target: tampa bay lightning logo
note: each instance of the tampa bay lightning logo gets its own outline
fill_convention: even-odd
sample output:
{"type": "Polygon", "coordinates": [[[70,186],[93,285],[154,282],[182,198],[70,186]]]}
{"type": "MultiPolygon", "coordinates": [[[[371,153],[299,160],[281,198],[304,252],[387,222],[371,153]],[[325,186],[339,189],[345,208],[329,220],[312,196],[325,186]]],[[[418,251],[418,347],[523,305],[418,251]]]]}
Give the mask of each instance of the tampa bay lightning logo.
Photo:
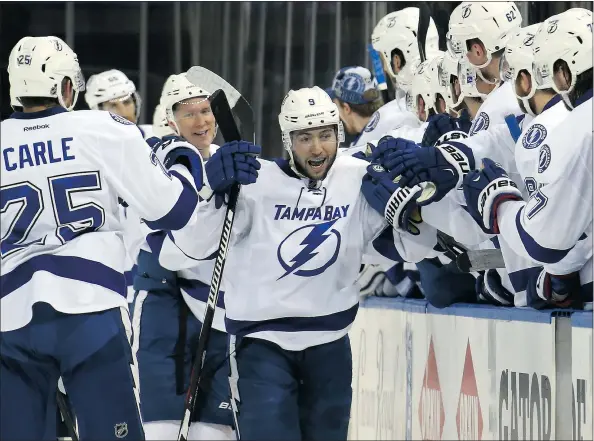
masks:
{"type": "Polygon", "coordinates": [[[533,124],[528,130],[522,139],[522,144],[525,149],[533,149],[539,146],[546,137],[547,135],[547,130],[543,125],[539,124],[533,124]]]}
{"type": "Polygon", "coordinates": [[[539,173],[543,173],[549,166],[551,161],[551,152],[549,146],[545,144],[541,148],[539,154],[539,162],[538,171],[539,173]]]}
{"type": "Polygon", "coordinates": [[[364,130],[366,132],[372,132],[377,126],[379,122],[380,118],[380,112],[376,111],[368,123],[364,130]]]}
{"type": "Polygon", "coordinates": [[[555,33],[558,27],[558,20],[550,20],[547,27],[547,32],[550,34],[555,33]]]}
{"type": "Polygon", "coordinates": [[[467,18],[470,16],[471,12],[471,5],[465,5],[462,9],[462,18],[466,19],[467,18]]]}
{"type": "Polygon", "coordinates": [[[302,277],[310,277],[318,275],[322,273],[329,267],[336,262],[340,248],[341,242],[341,234],[336,230],[331,228],[338,219],[330,221],[311,225],[302,226],[291,233],[281,242],[277,251],[277,257],[285,272],[276,280],[279,280],[291,274],[302,277]]]}
{"type": "Polygon", "coordinates": [[[523,42],[523,45],[526,46],[532,46],[534,41],[534,35],[532,34],[528,34],[525,38],[523,42]]]}
{"type": "Polygon", "coordinates": [[[490,118],[489,117],[485,112],[481,112],[474,120],[470,131],[470,135],[474,135],[474,134],[484,130],[487,130],[489,126],[490,122],[490,118]]]}
{"type": "Polygon", "coordinates": [[[343,84],[343,89],[347,90],[352,92],[363,93],[365,88],[365,82],[363,78],[359,75],[355,73],[349,72],[343,84]]]}

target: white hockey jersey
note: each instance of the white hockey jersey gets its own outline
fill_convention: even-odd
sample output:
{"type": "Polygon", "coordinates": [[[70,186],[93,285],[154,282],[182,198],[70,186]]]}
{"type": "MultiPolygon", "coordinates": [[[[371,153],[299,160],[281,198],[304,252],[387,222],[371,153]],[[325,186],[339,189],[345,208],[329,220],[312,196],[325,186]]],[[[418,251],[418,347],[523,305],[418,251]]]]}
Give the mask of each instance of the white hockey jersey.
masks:
{"type": "Polygon", "coordinates": [[[49,303],[58,311],[71,314],[99,311],[115,307],[127,306],[124,276],[124,249],[118,199],[123,199],[155,228],[171,229],[178,228],[187,222],[198,200],[192,179],[184,167],[176,165],[168,173],[152,153],[135,125],[116,115],[102,111],[83,111],[67,112],[61,107],[33,113],[15,113],[12,118],[1,123],[0,136],[2,153],[0,165],[1,233],[1,331],[9,331],[23,327],[31,320],[33,304],[41,301],[49,303]]]}
{"type": "MultiPolygon", "coordinates": [[[[231,334],[269,340],[288,350],[299,350],[337,340],[346,334],[354,321],[358,308],[359,295],[356,283],[363,255],[374,239],[386,230],[393,233],[392,244],[404,260],[415,262],[426,255],[426,249],[435,246],[435,230],[421,223],[419,236],[401,235],[388,227],[386,220],[370,206],[360,192],[361,181],[366,172],[367,162],[345,155],[338,155],[326,178],[316,188],[308,186],[309,180],[297,178],[285,161],[274,162],[262,161],[257,183],[241,188],[225,269],[225,285],[226,329],[231,334]]],[[[216,252],[225,215],[225,208],[216,209],[213,200],[201,205],[188,227],[169,235],[160,252],[161,265],[171,269],[195,266],[196,261],[188,258],[202,259],[216,252]]]]}
{"type": "Polygon", "coordinates": [[[524,175],[531,194],[528,202],[519,201],[502,204],[498,210],[498,222],[501,234],[517,251],[543,264],[546,270],[552,274],[565,274],[584,268],[580,273],[582,284],[592,281],[592,171],[592,103],[591,98],[568,113],[561,102],[556,104],[533,121],[532,129],[528,128],[517,146],[518,164],[524,175]]]}
{"type": "Polygon", "coordinates": [[[481,131],[487,130],[491,127],[498,124],[505,124],[505,117],[509,115],[521,116],[523,113],[520,108],[513,90],[513,85],[509,82],[502,82],[499,86],[489,93],[479,108],[470,128],[469,136],[473,136],[481,131]]]}
{"type": "Polygon", "coordinates": [[[366,126],[358,138],[352,143],[351,147],[355,146],[366,145],[367,142],[376,141],[391,131],[402,128],[416,128],[420,127],[421,123],[417,117],[411,112],[407,110],[404,104],[404,100],[394,100],[382,106],[374,113],[366,126]]]}

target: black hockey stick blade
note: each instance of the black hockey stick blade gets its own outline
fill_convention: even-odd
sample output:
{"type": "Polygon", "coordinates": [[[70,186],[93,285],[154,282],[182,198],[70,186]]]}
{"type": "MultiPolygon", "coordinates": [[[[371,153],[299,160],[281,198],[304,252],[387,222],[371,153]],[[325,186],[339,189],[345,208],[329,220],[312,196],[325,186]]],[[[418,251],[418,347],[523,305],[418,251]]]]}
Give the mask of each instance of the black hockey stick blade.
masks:
{"type": "Polygon", "coordinates": [[[469,272],[479,272],[494,269],[505,268],[505,263],[500,249],[485,249],[483,250],[470,250],[460,255],[456,259],[456,263],[460,271],[468,273],[469,272]]]}
{"type": "MultiPolygon", "coordinates": [[[[240,189],[240,185],[236,184],[231,188],[221,235],[215,261],[205,313],[199,335],[197,348],[190,378],[190,382],[186,398],[183,417],[178,436],[178,441],[187,441],[191,418],[194,412],[197,399],[208,346],[208,342],[216,307],[233,224],[235,215],[235,211],[240,189]]],[[[223,137],[226,142],[241,140],[242,136],[224,91],[219,89],[209,97],[212,111],[223,137]]]]}
{"type": "Polygon", "coordinates": [[[74,441],[79,441],[78,435],[76,429],[76,425],[75,420],[71,412],[71,409],[68,402],[67,396],[59,390],[57,390],[56,397],[57,404],[61,415],[70,437],[74,441]]]}
{"type": "Polygon", "coordinates": [[[421,62],[427,61],[426,50],[426,42],[428,30],[430,25],[431,17],[430,13],[429,8],[426,2],[419,2],[419,17],[417,33],[417,38],[419,51],[421,62]]]}

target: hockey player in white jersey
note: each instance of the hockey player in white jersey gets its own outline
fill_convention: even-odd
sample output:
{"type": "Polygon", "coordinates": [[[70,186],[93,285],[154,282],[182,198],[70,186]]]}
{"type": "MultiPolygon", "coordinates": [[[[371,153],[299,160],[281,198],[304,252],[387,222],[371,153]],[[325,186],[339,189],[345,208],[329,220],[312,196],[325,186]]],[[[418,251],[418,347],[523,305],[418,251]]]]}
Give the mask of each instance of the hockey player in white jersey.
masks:
{"type": "MultiPolygon", "coordinates": [[[[133,282],[137,293],[134,305],[133,326],[136,339],[133,346],[139,364],[140,382],[143,386],[142,415],[147,440],[169,440],[177,438],[194,355],[213,270],[213,261],[197,262],[194,267],[177,272],[166,269],[159,264],[158,255],[150,252],[149,246],[145,243],[137,254],[138,273],[133,282]]],[[[226,361],[227,339],[224,324],[224,308],[217,308],[201,385],[205,387],[199,395],[194,421],[190,428],[188,440],[216,440],[235,439],[232,427],[232,415],[229,402],[228,367],[226,361]]],[[[162,143],[153,145],[159,155],[164,147],[169,148],[182,139],[191,141],[192,146],[206,161],[217,148],[212,142],[216,134],[216,123],[208,99],[210,92],[189,82],[184,74],[170,76],[164,86],[160,102],[168,127],[177,137],[165,137],[162,143]]],[[[157,249],[167,232],[152,232],[145,240],[157,249]]],[[[219,297],[220,306],[224,306],[224,292],[219,297]]]]}
{"type": "MultiPolygon", "coordinates": [[[[136,124],[138,123],[142,107],[142,100],[133,83],[123,72],[113,69],[91,76],[88,81],[86,87],[85,99],[90,109],[95,110],[106,110],[121,116],[136,124]]],[[[139,127],[145,139],[151,138],[152,134],[152,125],[139,125],[139,127]]]]}
{"type": "MultiPolygon", "coordinates": [[[[238,409],[238,430],[242,439],[346,439],[351,401],[352,361],[347,333],[358,310],[358,289],[355,285],[363,253],[388,226],[393,235],[392,244],[404,259],[412,261],[435,245],[434,230],[407,215],[415,198],[402,192],[396,183],[384,181],[385,172],[349,155],[337,155],[338,144],[343,135],[337,107],[322,89],[316,87],[289,92],[283,101],[279,118],[284,145],[291,160],[247,162],[246,173],[257,174],[257,182],[241,188],[225,269],[226,328],[230,336],[232,398],[238,409]],[[402,230],[411,231],[417,235],[401,235],[402,230]]],[[[196,218],[179,234],[167,238],[160,250],[161,263],[193,265],[193,258],[204,258],[216,251],[225,213],[212,199],[196,212],[196,218]]],[[[241,140],[223,145],[205,165],[210,187],[216,192],[225,192],[235,180],[225,166],[234,156],[233,151],[260,151],[258,147],[241,140]]],[[[413,194],[420,194],[422,189],[416,188],[413,194]]]]}
{"type": "Polygon", "coordinates": [[[539,115],[526,130],[516,149],[516,160],[531,194],[527,203],[522,199],[520,193],[510,182],[504,169],[490,161],[485,161],[484,170],[469,173],[464,180],[464,191],[470,212],[482,226],[497,232],[519,252],[545,265],[531,287],[535,298],[556,306],[566,306],[592,300],[592,294],[592,177],[592,104],[592,12],[575,7],[544,22],[534,40],[533,82],[525,73],[517,85],[527,91],[538,87],[531,98],[524,101],[524,106],[539,115]],[[550,88],[563,96],[564,103],[554,104],[555,98],[545,101],[551,97],[550,88]],[[573,110],[567,117],[562,104],[573,110]]]}
{"type": "Polygon", "coordinates": [[[0,182],[1,230],[1,323],[2,343],[0,347],[0,439],[42,439],[48,412],[52,419],[56,409],[46,408],[56,392],[59,376],[63,379],[77,418],[80,439],[145,439],[140,417],[137,367],[130,348],[131,329],[127,307],[123,269],[125,254],[118,214],[118,196],[137,210],[151,228],[171,230],[185,225],[199,200],[196,189],[202,187],[201,159],[195,153],[178,150],[168,157],[170,172],[155,158],[135,126],[127,120],[109,112],[87,111],[71,112],[80,91],[84,90],[84,81],[75,53],[57,37],[25,37],[19,41],[10,54],[8,68],[11,89],[24,109],[1,123],[0,138],[2,152],[0,182]],[[175,163],[182,160],[191,168],[192,176],[185,166],[175,163]]]}

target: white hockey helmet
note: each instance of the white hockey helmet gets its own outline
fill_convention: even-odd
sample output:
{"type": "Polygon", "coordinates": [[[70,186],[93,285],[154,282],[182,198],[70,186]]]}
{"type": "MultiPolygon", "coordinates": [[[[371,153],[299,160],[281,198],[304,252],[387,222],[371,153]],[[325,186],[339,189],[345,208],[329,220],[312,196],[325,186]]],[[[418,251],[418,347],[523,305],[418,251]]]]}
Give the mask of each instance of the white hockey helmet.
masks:
{"type": "Polygon", "coordinates": [[[458,73],[457,77],[459,82],[462,98],[466,97],[475,98],[486,99],[488,95],[480,92],[477,88],[477,79],[479,70],[475,67],[466,59],[465,59],[458,62],[458,73]]]}
{"type": "Polygon", "coordinates": [[[175,120],[174,115],[173,107],[177,104],[190,99],[198,97],[202,97],[206,100],[212,93],[190,82],[187,78],[185,73],[180,74],[170,75],[164,84],[160,101],[160,105],[164,108],[166,116],[168,122],[172,124],[177,135],[180,135],[179,129],[175,120]]]}
{"type": "Polygon", "coordinates": [[[125,100],[132,97],[135,102],[135,114],[137,121],[140,115],[142,102],[134,84],[124,73],[118,70],[113,69],[91,76],[87,82],[87,90],[85,94],[85,100],[90,109],[95,110],[99,110],[101,104],[114,100],[125,100]]]}
{"type": "Polygon", "coordinates": [[[580,8],[573,8],[544,21],[534,39],[533,51],[534,55],[532,74],[538,86],[544,88],[552,88],[561,95],[566,103],[570,104],[566,98],[568,93],[574,89],[577,76],[593,67],[592,34],[593,19],[591,11],[580,8]],[[567,91],[560,90],[554,82],[554,64],[560,60],[565,61],[571,73],[572,83],[567,91]]]}
{"type": "Polygon", "coordinates": [[[164,107],[159,103],[155,108],[153,116],[152,128],[154,135],[160,138],[165,136],[174,134],[173,129],[169,125],[167,120],[166,113],[164,107]]]}
{"type": "Polygon", "coordinates": [[[11,104],[15,99],[20,105],[19,97],[38,97],[57,98],[60,105],[68,110],[72,110],[76,103],[79,93],[85,90],[85,81],[78,62],[77,56],[67,44],[58,37],[48,36],[44,37],[24,37],[13,48],[9,57],[8,70],[11,93],[11,104]],[[64,78],[70,78],[74,94],[71,105],[66,107],[62,90],[62,82],[64,78]]]}
{"type": "Polygon", "coordinates": [[[450,52],[446,51],[438,67],[438,75],[440,87],[443,91],[442,96],[445,100],[447,111],[454,110],[463,102],[464,95],[459,84],[459,91],[456,91],[455,81],[458,80],[458,59],[453,56],[450,52]]]}
{"type": "Polygon", "coordinates": [[[462,3],[455,8],[450,17],[447,38],[448,50],[459,59],[465,59],[468,51],[467,42],[474,39],[479,39],[485,48],[487,59],[485,63],[475,66],[480,69],[485,67],[491,62],[493,53],[503,50],[514,29],[520,28],[522,20],[521,14],[514,2],[482,2],[468,1],[462,3]]]}
{"type": "MultiPolygon", "coordinates": [[[[380,53],[390,76],[397,86],[405,91],[410,90],[414,72],[421,60],[417,35],[420,10],[415,7],[409,7],[388,14],[381,19],[374,28],[371,38],[373,48],[380,53]],[[396,75],[392,63],[392,54],[393,50],[399,50],[404,55],[403,66],[396,75]]],[[[439,35],[433,19],[431,17],[427,35],[425,49],[426,58],[430,59],[437,55],[439,44],[439,35]]]]}
{"type": "Polygon", "coordinates": [[[405,100],[407,110],[415,114],[421,119],[420,115],[418,114],[420,97],[423,99],[423,106],[426,119],[421,121],[426,121],[430,115],[430,110],[437,114],[436,86],[437,80],[437,70],[438,58],[442,58],[444,54],[419,64],[415,72],[410,90],[406,94],[405,100]]]}
{"type": "Polygon", "coordinates": [[[313,88],[304,88],[297,90],[290,90],[283,100],[278,118],[281,131],[283,144],[289,155],[292,169],[301,176],[296,170],[294,165],[291,134],[296,131],[305,129],[322,127],[331,125],[335,125],[337,129],[337,133],[338,143],[343,142],[345,138],[343,126],[339,116],[338,108],[325,91],[315,85],[313,88]]]}
{"type": "Polygon", "coordinates": [[[522,70],[526,70],[530,76],[531,80],[531,92],[526,96],[521,96],[516,93],[516,97],[522,102],[525,112],[534,117],[535,115],[529,103],[529,99],[533,97],[537,89],[544,88],[537,85],[532,75],[533,53],[533,48],[535,36],[539,29],[540,23],[516,30],[514,30],[506,45],[505,52],[501,58],[499,68],[501,81],[510,81],[515,93],[515,83],[517,78],[522,70]]]}

